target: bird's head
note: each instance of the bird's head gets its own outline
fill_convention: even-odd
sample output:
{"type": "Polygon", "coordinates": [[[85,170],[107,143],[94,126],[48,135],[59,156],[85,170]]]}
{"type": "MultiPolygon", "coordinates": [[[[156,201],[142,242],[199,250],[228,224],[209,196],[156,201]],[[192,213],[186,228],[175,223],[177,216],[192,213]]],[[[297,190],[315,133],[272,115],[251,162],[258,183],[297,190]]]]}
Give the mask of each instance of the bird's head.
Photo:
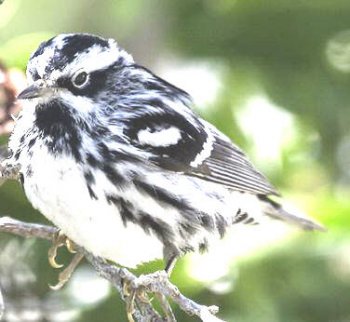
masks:
{"type": "Polygon", "coordinates": [[[66,104],[87,110],[96,103],[96,99],[102,94],[106,94],[115,88],[116,78],[116,73],[125,67],[134,64],[133,59],[127,52],[120,48],[114,40],[110,39],[107,40],[97,36],[88,34],[61,34],[47,41],[43,42],[31,56],[27,68],[28,87],[19,94],[18,98],[25,100],[35,100],[36,104],[41,105],[48,103],[52,100],[60,100],[66,104]]]}

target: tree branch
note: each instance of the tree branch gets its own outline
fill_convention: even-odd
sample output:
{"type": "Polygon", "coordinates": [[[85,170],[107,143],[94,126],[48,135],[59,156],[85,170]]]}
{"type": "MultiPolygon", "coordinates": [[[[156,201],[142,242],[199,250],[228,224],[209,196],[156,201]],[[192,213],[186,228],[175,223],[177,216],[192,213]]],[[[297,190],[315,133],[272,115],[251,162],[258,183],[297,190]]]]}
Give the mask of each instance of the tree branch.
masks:
{"type": "MultiPolygon", "coordinates": [[[[215,306],[208,307],[197,303],[181,294],[177,287],[170,282],[166,273],[162,271],[147,275],[136,276],[126,269],[108,263],[102,258],[95,256],[78,246],[78,251],[83,253],[99,275],[109,281],[117,290],[125,302],[128,296],[124,286],[127,281],[134,290],[144,288],[147,292],[159,294],[168,306],[166,298],[170,298],[174,302],[189,315],[197,315],[202,321],[209,322],[216,322],[223,321],[213,316],[218,312],[218,308],[215,306]]],[[[33,237],[48,240],[53,240],[55,235],[59,230],[51,226],[24,222],[8,217],[0,217],[0,232],[10,233],[19,236],[29,238],[33,237]]],[[[135,310],[133,314],[134,318],[140,322],[152,321],[156,322],[169,321],[174,321],[173,315],[169,311],[167,317],[161,317],[159,313],[154,309],[150,302],[135,296],[135,310]]],[[[1,294],[0,297],[0,317],[3,305],[1,301],[1,294]]],[[[166,307],[171,310],[170,306],[166,307]]]]}
{"type": "MultiPolygon", "coordinates": [[[[33,237],[52,241],[55,237],[55,235],[58,231],[58,229],[51,226],[31,223],[27,223],[22,221],[16,220],[10,217],[0,217],[0,232],[10,233],[19,236],[28,238],[33,237]]],[[[122,269],[106,263],[100,258],[94,256],[86,251],[82,248],[78,247],[79,251],[83,252],[88,261],[90,262],[100,276],[110,281],[120,294],[124,301],[126,296],[123,292],[123,275],[121,272],[122,269]]],[[[136,306],[134,315],[137,321],[164,321],[152,307],[150,304],[148,305],[141,303],[142,313],[136,306]],[[145,317],[142,316],[145,311],[145,317]],[[146,316],[148,320],[144,320],[146,316]]],[[[134,277],[130,272],[129,279],[134,277]]],[[[137,300],[135,304],[139,304],[137,300]]]]}

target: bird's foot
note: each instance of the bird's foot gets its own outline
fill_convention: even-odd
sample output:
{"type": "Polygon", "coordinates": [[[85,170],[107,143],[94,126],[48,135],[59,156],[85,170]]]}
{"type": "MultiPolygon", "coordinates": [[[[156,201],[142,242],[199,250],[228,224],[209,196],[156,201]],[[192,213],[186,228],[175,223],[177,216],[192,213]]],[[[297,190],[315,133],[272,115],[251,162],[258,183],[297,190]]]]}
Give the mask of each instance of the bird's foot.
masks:
{"type": "Polygon", "coordinates": [[[75,254],[72,260],[68,266],[59,274],[58,278],[58,282],[55,286],[50,286],[51,289],[56,290],[61,289],[69,280],[71,276],[80,262],[84,256],[82,253],[77,250],[75,245],[73,241],[68,238],[62,232],[58,231],[55,235],[53,239],[53,243],[48,252],[48,258],[50,265],[54,268],[60,268],[64,265],[56,263],[56,258],[58,249],[65,246],[69,252],[75,254]]]}
{"type": "MultiPolygon", "coordinates": [[[[154,273],[139,276],[139,277],[132,281],[128,280],[124,280],[123,290],[123,294],[125,295],[126,308],[128,320],[130,322],[134,322],[133,316],[134,310],[135,302],[140,301],[146,303],[148,303],[153,300],[147,295],[150,291],[149,286],[158,282],[169,281],[169,276],[167,271],[163,270],[164,271],[158,271],[154,273]]],[[[167,318],[167,321],[175,321],[171,308],[165,296],[160,293],[153,291],[159,302],[167,318]]]]}
{"type": "Polygon", "coordinates": [[[139,300],[143,302],[148,303],[150,300],[147,295],[147,292],[144,286],[137,286],[135,285],[135,281],[131,281],[126,279],[123,282],[123,293],[125,297],[126,308],[127,316],[129,322],[134,322],[134,320],[133,315],[135,311],[135,300],[139,300]]]}

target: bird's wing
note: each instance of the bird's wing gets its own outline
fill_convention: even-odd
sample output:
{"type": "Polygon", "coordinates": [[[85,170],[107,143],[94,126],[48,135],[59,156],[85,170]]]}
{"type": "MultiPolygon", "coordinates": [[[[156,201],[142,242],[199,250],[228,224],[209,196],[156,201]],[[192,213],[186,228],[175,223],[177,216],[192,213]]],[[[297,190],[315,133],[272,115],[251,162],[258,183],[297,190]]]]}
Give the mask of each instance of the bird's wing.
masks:
{"type": "Polygon", "coordinates": [[[198,177],[204,180],[217,183],[238,191],[268,195],[279,195],[268,181],[249,161],[243,152],[224,135],[211,125],[191,114],[183,115],[178,113],[168,114],[170,113],[158,114],[146,115],[128,121],[127,134],[131,143],[143,151],[149,152],[151,162],[164,169],[184,173],[185,175],[198,177]]]}

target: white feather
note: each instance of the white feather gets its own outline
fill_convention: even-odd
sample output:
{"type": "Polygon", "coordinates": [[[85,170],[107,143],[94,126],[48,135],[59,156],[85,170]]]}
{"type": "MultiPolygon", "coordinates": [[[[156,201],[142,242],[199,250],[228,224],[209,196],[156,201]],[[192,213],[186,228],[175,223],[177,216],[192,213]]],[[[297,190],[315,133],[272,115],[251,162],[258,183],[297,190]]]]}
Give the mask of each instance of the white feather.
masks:
{"type": "Polygon", "coordinates": [[[203,145],[202,150],[195,158],[190,164],[192,167],[196,167],[200,165],[208,158],[209,158],[213,149],[214,139],[213,135],[211,131],[208,131],[206,132],[208,136],[206,141],[203,145]]]}
{"type": "Polygon", "coordinates": [[[164,147],[177,144],[181,139],[181,133],[179,129],[175,127],[170,127],[165,129],[161,129],[157,131],[151,132],[150,128],[140,130],[138,133],[138,141],[143,145],[150,145],[156,147],[164,147]]]}

